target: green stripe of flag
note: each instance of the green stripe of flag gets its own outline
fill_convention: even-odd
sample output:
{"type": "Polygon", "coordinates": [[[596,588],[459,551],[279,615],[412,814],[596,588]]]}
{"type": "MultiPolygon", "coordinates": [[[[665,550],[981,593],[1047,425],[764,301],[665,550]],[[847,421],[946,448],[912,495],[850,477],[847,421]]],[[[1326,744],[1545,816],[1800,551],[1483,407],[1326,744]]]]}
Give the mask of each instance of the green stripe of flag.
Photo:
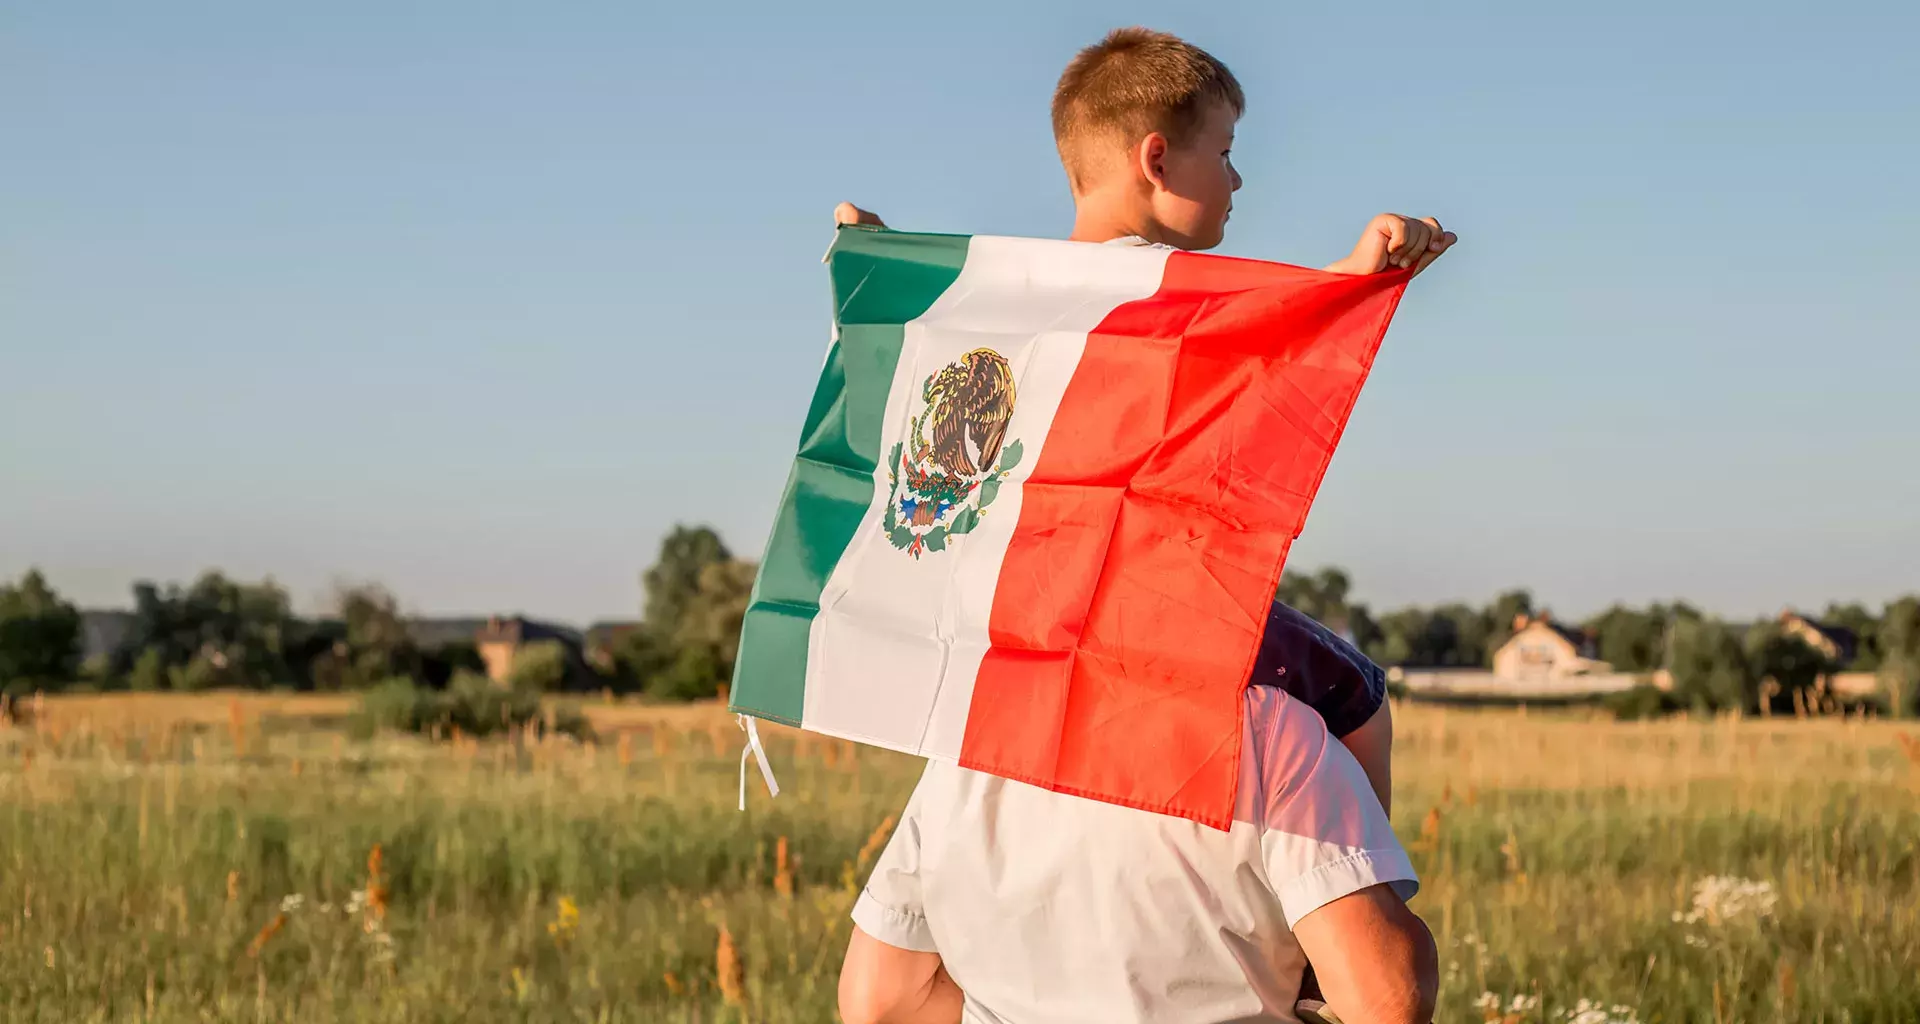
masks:
{"type": "Polygon", "coordinates": [[[733,707],[798,725],[802,716],[809,631],[825,581],[848,546],[873,497],[885,409],[903,344],[906,323],[922,315],[958,276],[967,252],[968,236],[905,234],[861,228],[841,228],[828,255],[839,336],[823,367],[748,610],[731,691],[733,707]]]}

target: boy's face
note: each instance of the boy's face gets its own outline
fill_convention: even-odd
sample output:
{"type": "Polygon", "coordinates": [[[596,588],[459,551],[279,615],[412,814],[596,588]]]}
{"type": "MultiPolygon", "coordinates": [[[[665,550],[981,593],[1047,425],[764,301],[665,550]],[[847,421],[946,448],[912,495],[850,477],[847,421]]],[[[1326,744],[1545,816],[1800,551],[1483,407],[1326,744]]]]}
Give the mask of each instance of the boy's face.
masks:
{"type": "Polygon", "coordinates": [[[1221,243],[1232,204],[1232,195],[1243,183],[1229,160],[1237,116],[1229,103],[1215,102],[1203,111],[1200,125],[1181,146],[1168,145],[1159,161],[1159,179],[1151,193],[1154,218],[1167,236],[1164,240],[1184,250],[1207,250],[1221,243]]]}

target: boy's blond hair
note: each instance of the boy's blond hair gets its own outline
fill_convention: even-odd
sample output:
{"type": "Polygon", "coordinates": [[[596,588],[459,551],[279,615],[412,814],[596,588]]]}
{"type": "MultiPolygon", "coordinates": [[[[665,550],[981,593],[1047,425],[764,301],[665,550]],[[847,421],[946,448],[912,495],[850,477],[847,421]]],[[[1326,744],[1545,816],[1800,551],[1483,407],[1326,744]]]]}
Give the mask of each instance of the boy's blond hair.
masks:
{"type": "Polygon", "coordinates": [[[1238,116],[1245,109],[1243,89],[1225,65],[1206,52],[1170,34],[1139,27],[1117,29],[1076,55],[1060,77],[1052,102],[1052,125],[1060,156],[1076,193],[1119,152],[1151,132],[1159,132],[1177,146],[1197,127],[1210,101],[1227,102],[1238,116]]]}

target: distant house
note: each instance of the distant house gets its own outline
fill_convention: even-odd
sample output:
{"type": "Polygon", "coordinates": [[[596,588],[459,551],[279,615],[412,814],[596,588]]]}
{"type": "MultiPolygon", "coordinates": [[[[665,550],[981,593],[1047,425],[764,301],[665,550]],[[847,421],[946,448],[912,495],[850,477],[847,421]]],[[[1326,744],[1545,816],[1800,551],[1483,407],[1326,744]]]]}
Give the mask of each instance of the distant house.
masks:
{"type": "Polygon", "coordinates": [[[1784,633],[1797,638],[1822,654],[1827,660],[1833,671],[1821,677],[1814,688],[1817,695],[1830,695],[1840,698],[1858,698],[1872,695],[1879,691],[1879,681],[1875,673],[1846,671],[1859,654],[1859,637],[1850,629],[1819,621],[1788,608],[1779,613],[1779,626],[1784,633]]]}
{"type": "Polygon", "coordinates": [[[1504,680],[1531,682],[1563,679],[1576,676],[1603,675],[1612,673],[1612,666],[1598,659],[1594,638],[1586,632],[1555,622],[1546,611],[1536,616],[1520,615],[1514,620],[1514,634],[1493,655],[1493,674],[1504,680]]]}
{"type": "Polygon", "coordinates": [[[484,631],[492,620],[482,617],[467,616],[438,618],[417,617],[406,620],[405,627],[409,638],[420,650],[431,652],[453,645],[477,645],[479,634],[484,631]]]}
{"type": "Polygon", "coordinates": [[[1798,638],[1822,654],[1837,668],[1844,668],[1854,660],[1858,652],[1859,638],[1852,630],[1824,623],[1790,609],[1784,609],[1779,616],[1779,624],[1784,633],[1798,638]]]}
{"type": "Polygon", "coordinates": [[[596,622],[586,630],[583,640],[585,660],[602,673],[611,673],[615,669],[618,652],[625,639],[642,626],[642,622],[629,620],[596,622]]]}
{"type": "Polygon", "coordinates": [[[557,641],[567,650],[569,663],[584,667],[581,636],[571,629],[518,616],[503,618],[495,616],[487,620],[474,635],[473,639],[490,679],[501,684],[508,680],[515,659],[527,645],[541,641],[557,641]]]}

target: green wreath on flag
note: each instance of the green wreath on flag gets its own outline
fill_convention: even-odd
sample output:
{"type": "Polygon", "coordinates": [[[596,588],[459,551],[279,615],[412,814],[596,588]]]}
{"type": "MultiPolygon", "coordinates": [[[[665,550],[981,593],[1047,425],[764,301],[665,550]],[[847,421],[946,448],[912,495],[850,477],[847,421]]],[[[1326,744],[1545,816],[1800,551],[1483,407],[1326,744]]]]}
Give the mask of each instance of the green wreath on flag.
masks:
{"type": "Polygon", "coordinates": [[[1023,446],[1018,439],[1002,443],[1013,409],[1015,388],[1010,367],[1001,354],[985,348],[972,351],[928,377],[921,390],[921,408],[911,421],[907,440],[895,443],[888,455],[889,493],[881,525],[890,543],[917,560],[924,551],[944,551],[952,537],[972,532],[1023,455],[1023,446]]]}

